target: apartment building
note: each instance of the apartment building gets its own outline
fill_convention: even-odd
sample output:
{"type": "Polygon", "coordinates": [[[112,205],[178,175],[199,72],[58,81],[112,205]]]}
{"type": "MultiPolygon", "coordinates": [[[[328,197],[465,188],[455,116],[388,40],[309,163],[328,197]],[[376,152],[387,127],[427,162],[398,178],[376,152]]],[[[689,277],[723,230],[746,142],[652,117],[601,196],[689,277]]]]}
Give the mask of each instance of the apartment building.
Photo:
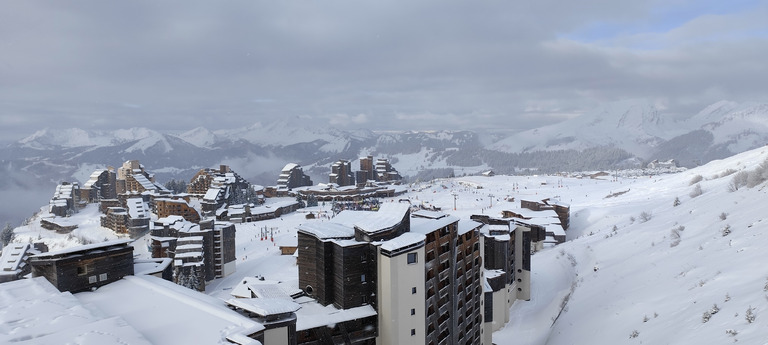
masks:
{"type": "Polygon", "coordinates": [[[329,175],[329,183],[338,185],[339,186],[346,186],[355,185],[355,177],[352,170],[351,162],[344,160],[339,160],[331,165],[331,172],[329,175]]]}
{"type": "Polygon", "coordinates": [[[90,203],[94,203],[98,202],[102,199],[116,199],[117,195],[116,188],[116,174],[114,168],[110,167],[109,168],[97,170],[92,173],[80,190],[80,199],[90,203]]]}
{"type": "MultiPolygon", "coordinates": [[[[344,311],[370,305],[378,315],[375,326],[378,330],[375,341],[379,344],[480,344],[484,338],[483,317],[484,313],[482,251],[479,231],[484,225],[477,222],[459,222],[459,218],[441,213],[421,211],[411,214],[410,205],[405,203],[384,203],[377,212],[365,211],[343,211],[329,222],[304,224],[298,228],[298,246],[299,285],[305,293],[323,305],[331,305],[344,311]]],[[[346,328],[348,335],[360,334],[360,330],[346,328]]],[[[359,327],[372,327],[362,321],[359,327]]],[[[357,341],[373,341],[368,337],[357,341]]]]}
{"type": "Polygon", "coordinates": [[[286,191],[294,188],[313,185],[312,181],[308,175],[304,174],[302,167],[299,165],[294,163],[290,163],[285,165],[280,174],[277,181],[277,191],[286,191]]]}

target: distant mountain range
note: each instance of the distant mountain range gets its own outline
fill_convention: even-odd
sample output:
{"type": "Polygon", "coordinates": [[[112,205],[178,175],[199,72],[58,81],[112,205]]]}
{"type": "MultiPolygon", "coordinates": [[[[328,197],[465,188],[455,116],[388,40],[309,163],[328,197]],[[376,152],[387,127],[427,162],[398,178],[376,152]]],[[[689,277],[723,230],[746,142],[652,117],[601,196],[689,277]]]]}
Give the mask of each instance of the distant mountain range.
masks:
{"type": "Polygon", "coordinates": [[[281,168],[288,162],[300,163],[316,183],[326,182],[330,164],[339,159],[355,160],[361,156],[372,155],[378,158],[389,158],[402,175],[413,180],[476,173],[489,169],[502,173],[515,173],[526,168],[541,172],[608,169],[620,166],[636,166],[654,159],[675,159],[685,166],[693,166],[733,155],[768,143],[768,104],[738,104],[731,102],[719,102],[684,120],[666,121],[662,112],[646,101],[627,101],[609,104],[567,121],[506,136],[472,131],[439,131],[377,132],[366,130],[345,131],[333,128],[308,127],[292,122],[259,123],[244,128],[212,131],[202,127],[184,132],[160,132],[146,128],[134,128],[109,131],[86,130],[75,128],[61,130],[44,129],[0,149],[0,170],[5,178],[0,179],[0,191],[49,188],[61,181],[84,181],[94,169],[111,165],[116,166],[129,159],[137,159],[162,182],[175,178],[189,180],[198,169],[227,164],[252,183],[274,185],[281,168]]]}

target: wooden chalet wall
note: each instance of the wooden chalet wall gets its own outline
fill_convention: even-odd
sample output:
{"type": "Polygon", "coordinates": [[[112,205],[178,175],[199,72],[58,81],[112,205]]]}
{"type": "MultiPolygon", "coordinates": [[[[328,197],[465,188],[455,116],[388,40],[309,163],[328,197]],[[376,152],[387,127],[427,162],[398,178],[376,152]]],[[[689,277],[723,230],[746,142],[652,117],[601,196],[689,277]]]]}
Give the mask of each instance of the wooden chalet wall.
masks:
{"type": "Polygon", "coordinates": [[[348,309],[360,306],[366,304],[371,304],[376,301],[371,295],[376,292],[376,260],[375,249],[372,249],[370,244],[363,242],[353,245],[349,245],[343,246],[333,241],[333,279],[334,283],[333,296],[333,304],[342,309],[348,309]]]}
{"type": "Polygon", "coordinates": [[[331,243],[320,240],[313,236],[299,231],[298,234],[298,242],[299,252],[297,263],[299,270],[299,287],[310,296],[314,298],[322,305],[327,305],[333,303],[333,280],[325,277],[333,277],[333,273],[334,267],[332,259],[333,255],[333,247],[331,243]]]}
{"type": "Polygon", "coordinates": [[[133,255],[133,247],[126,245],[121,247],[99,248],[95,250],[80,252],[73,252],[65,254],[49,256],[43,255],[31,258],[33,276],[43,276],[62,292],[68,291],[73,292],[83,291],[102,286],[118,280],[125,276],[134,274],[133,255]]]}
{"type": "Polygon", "coordinates": [[[296,336],[297,344],[302,345],[352,344],[359,345],[375,345],[378,332],[378,317],[375,315],[367,317],[343,322],[330,326],[323,325],[323,326],[297,332],[296,336]]]}

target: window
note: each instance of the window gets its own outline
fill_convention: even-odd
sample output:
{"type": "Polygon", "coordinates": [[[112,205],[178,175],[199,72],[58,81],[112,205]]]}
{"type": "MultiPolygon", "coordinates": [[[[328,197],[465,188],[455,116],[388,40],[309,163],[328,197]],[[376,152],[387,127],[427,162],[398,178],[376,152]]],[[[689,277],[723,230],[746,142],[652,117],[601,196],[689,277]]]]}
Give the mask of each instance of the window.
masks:
{"type": "Polygon", "coordinates": [[[94,276],[90,276],[88,277],[89,283],[89,284],[93,284],[97,282],[97,278],[94,274],[94,276]]]}
{"type": "Polygon", "coordinates": [[[409,264],[413,264],[417,263],[417,253],[408,253],[407,256],[407,263],[409,264]]]}
{"type": "Polygon", "coordinates": [[[411,336],[415,336],[416,332],[415,333],[415,329],[411,329],[411,336]]]}
{"type": "Polygon", "coordinates": [[[413,307],[410,311],[410,315],[415,315],[415,310],[413,307]]]}
{"type": "Polygon", "coordinates": [[[361,274],[361,282],[364,283],[366,282],[365,278],[365,274],[361,274]]]}
{"type": "Polygon", "coordinates": [[[412,287],[412,294],[416,294],[417,289],[415,288],[417,287],[412,287]]]}
{"type": "Polygon", "coordinates": [[[99,275],[99,281],[106,281],[107,279],[107,273],[103,273],[99,275]]]}

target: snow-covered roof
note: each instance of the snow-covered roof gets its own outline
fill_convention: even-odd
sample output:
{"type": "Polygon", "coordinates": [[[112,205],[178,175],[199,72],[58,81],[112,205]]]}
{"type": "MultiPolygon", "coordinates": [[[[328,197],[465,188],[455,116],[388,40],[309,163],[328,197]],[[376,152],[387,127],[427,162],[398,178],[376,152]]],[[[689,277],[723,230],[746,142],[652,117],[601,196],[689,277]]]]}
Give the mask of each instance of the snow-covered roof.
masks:
{"type": "Polygon", "coordinates": [[[470,231],[471,231],[480,227],[484,224],[473,220],[470,220],[464,219],[459,221],[458,226],[458,230],[457,228],[458,235],[463,235],[470,231]]]}
{"type": "Polygon", "coordinates": [[[267,316],[294,312],[302,308],[299,304],[289,300],[278,298],[233,298],[226,301],[228,305],[243,309],[261,316],[267,316]]]}
{"type": "Polygon", "coordinates": [[[98,182],[98,178],[99,178],[101,174],[108,170],[104,169],[100,169],[102,170],[97,170],[92,173],[89,178],[88,181],[86,181],[84,185],[83,185],[85,189],[92,188],[95,183],[98,182]]]}
{"type": "Polygon", "coordinates": [[[225,338],[231,335],[248,335],[264,330],[264,326],[228,308],[223,301],[153,276],[127,276],[122,280],[103,286],[96,291],[79,293],[75,296],[84,304],[97,308],[103,316],[118,316],[124,318],[127,323],[133,326],[151,342],[157,344],[211,344],[226,343],[225,338]]]}
{"type": "Polygon", "coordinates": [[[12,272],[14,273],[21,267],[25,264],[24,257],[26,253],[29,249],[31,245],[27,244],[11,243],[6,246],[2,251],[2,256],[0,256],[0,275],[4,272],[12,272]]]}
{"type": "Polygon", "coordinates": [[[61,185],[57,185],[53,198],[56,199],[67,199],[72,197],[72,194],[74,186],[71,184],[59,184],[61,185]]]}
{"type": "Polygon", "coordinates": [[[548,210],[536,211],[524,208],[516,208],[512,209],[508,209],[504,211],[513,212],[520,215],[525,218],[556,218],[558,217],[557,213],[553,210],[548,210]]]}
{"type": "Polygon", "coordinates": [[[336,309],[333,305],[323,306],[318,303],[314,300],[310,298],[297,299],[302,308],[296,311],[297,319],[296,330],[301,331],[329,325],[335,325],[347,321],[355,320],[377,315],[376,311],[369,305],[362,306],[348,309],[336,309]]]}
{"type": "Polygon", "coordinates": [[[570,207],[570,204],[559,200],[553,199],[551,199],[546,202],[551,205],[555,205],[565,207],[570,207]]]}
{"type": "Polygon", "coordinates": [[[419,210],[417,211],[412,213],[412,216],[424,218],[434,219],[438,219],[447,216],[447,214],[442,212],[436,211],[423,210],[419,210]]]}
{"type": "Polygon", "coordinates": [[[184,220],[185,219],[181,216],[177,215],[171,215],[166,217],[160,218],[155,221],[157,223],[163,224],[165,226],[172,225],[177,222],[183,222],[184,220]]]}
{"type": "Polygon", "coordinates": [[[149,190],[158,189],[156,185],[154,184],[142,174],[135,174],[131,176],[135,177],[134,178],[144,189],[149,190]]]}
{"type": "Polygon", "coordinates": [[[510,228],[508,224],[489,224],[488,227],[490,232],[509,232],[510,230],[510,228]]]}
{"type": "Polygon", "coordinates": [[[53,251],[36,255],[33,257],[41,259],[55,256],[71,254],[110,247],[113,246],[119,246],[123,245],[128,244],[133,241],[130,239],[117,239],[113,240],[85,245],[77,246],[64,249],[57,251],[53,251]]]}
{"type": "Polygon", "coordinates": [[[297,164],[293,163],[287,163],[282,170],[282,172],[286,172],[298,167],[301,167],[297,164]]]}
{"type": "MultiPolygon", "coordinates": [[[[90,309],[90,307],[68,292],[60,292],[43,277],[30,278],[0,284],[0,330],[0,343],[40,344],[49,345],[70,343],[85,344],[150,344],[152,343],[124,318],[114,315],[104,315],[99,311],[90,309]]],[[[119,301],[119,295],[113,303],[123,305],[119,301]]]]}
{"type": "Polygon", "coordinates": [[[221,193],[221,189],[217,188],[209,188],[206,192],[203,198],[203,200],[211,201],[215,201],[217,200],[220,193],[221,193]]]}
{"type": "Polygon", "coordinates": [[[143,218],[150,218],[152,212],[148,208],[146,204],[141,198],[132,198],[125,200],[128,207],[128,211],[130,218],[136,219],[143,218]]]}
{"type": "Polygon", "coordinates": [[[410,208],[410,204],[404,203],[383,203],[377,212],[360,211],[363,212],[367,212],[366,217],[362,218],[354,223],[355,228],[370,234],[390,229],[400,224],[406,215],[410,208]]]}
{"type": "Polygon", "coordinates": [[[323,222],[319,223],[315,222],[310,222],[310,223],[299,225],[298,230],[310,234],[322,240],[325,239],[349,239],[354,237],[354,228],[346,225],[332,222],[323,222]]]}
{"type": "Polygon", "coordinates": [[[438,219],[415,218],[411,218],[410,227],[410,231],[425,234],[427,234],[444,227],[452,223],[459,221],[458,217],[451,215],[438,219]]]}
{"type": "Polygon", "coordinates": [[[424,234],[420,233],[411,232],[407,232],[399,236],[390,240],[386,241],[381,244],[381,249],[386,251],[393,252],[403,248],[415,246],[425,241],[426,237],[424,234]]]}
{"type": "Polygon", "coordinates": [[[162,271],[166,269],[171,263],[173,259],[167,258],[154,258],[150,259],[134,259],[134,275],[145,275],[154,274],[162,271]]]}

